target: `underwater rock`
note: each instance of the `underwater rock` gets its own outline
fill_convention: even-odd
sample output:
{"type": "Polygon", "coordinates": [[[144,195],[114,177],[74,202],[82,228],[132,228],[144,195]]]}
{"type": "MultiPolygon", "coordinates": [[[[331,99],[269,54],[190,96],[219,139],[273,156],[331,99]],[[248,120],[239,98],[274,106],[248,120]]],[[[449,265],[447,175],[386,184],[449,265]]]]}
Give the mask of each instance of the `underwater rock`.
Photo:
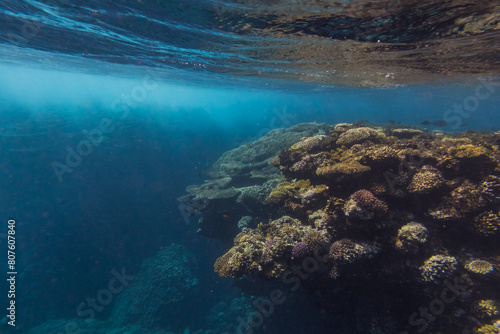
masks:
{"type": "Polygon", "coordinates": [[[309,247],[305,242],[301,241],[299,242],[297,242],[293,247],[291,253],[292,257],[297,258],[301,258],[306,256],[310,253],[310,249],[309,247]]]}
{"type": "Polygon", "coordinates": [[[441,204],[435,209],[430,210],[429,213],[434,219],[448,220],[453,219],[457,220],[465,218],[474,213],[481,210],[485,206],[485,202],[482,197],[479,187],[473,184],[470,181],[466,180],[459,185],[459,186],[452,190],[449,196],[444,197],[441,204]]]}
{"type": "MultiPolygon", "coordinates": [[[[214,266],[216,272],[223,277],[238,277],[247,276],[259,272],[262,276],[277,278],[292,265],[292,250],[312,229],[310,226],[302,225],[299,220],[286,216],[282,217],[266,224],[259,224],[256,229],[245,229],[234,238],[235,246],[217,260],[214,266]]],[[[321,241],[325,240],[320,236],[321,241]]]]}

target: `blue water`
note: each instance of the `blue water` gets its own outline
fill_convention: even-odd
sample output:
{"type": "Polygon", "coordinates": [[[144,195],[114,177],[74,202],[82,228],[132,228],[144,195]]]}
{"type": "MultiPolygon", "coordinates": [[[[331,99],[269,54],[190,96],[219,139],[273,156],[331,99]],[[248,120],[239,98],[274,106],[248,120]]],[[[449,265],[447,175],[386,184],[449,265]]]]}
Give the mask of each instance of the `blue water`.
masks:
{"type": "MultiPolygon", "coordinates": [[[[250,292],[213,272],[213,263],[229,246],[197,234],[195,222],[187,223],[177,201],[188,185],[204,183],[206,172],[224,152],[261,137],[274,128],[287,128],[303,122],[336,123],[364,121],[385,125],[393,123],[425,128],[435,132],[500,131],[500,85],[497,54],[484,51],[484,43],[499,47],[498,29],[478,34],[477,49],[444,47],[445,52],[457,53],[453,70],[430,70],[427,63],[417,70],[406,50],[394,67],[360,58],[359,65],[345,66],[344,59],[358,56],[358,44],[328,61],[320,54],[299,57],[309,46],[332,42],[331,38],[309,40],[293,34],[285,35],[260,32],[274,10],[283,15],[283,11],[313,13],[351,2],[329,3],[331,7],[299,1],[276,1],[268,6],[255,1],[130,1],[4,0],[0,5],[0,224],[0,260],[6,276],[8,219],[16,221],[16,327],[7,324],[8,286],[4,278],[1,289],[0,333],[49,333],[78,333],[79,321],[103,321],[102,333],[223,333],[238,324],[238,317],[252,304],[250,292]],[[142,262],[177,243],[193,255],[189,261],[192,288],[164,313],[158,330],[119,327],[117,298],[123,291],[104,295],[118,271],[138,276],[142,262]],[[297,58],[286,60],[280,48],[292,49],[297,58]],[[102,298],[91,317],[89,298],[102,298]],[[246,13],[263,15],[243,23],[246,13]],[[444,125],[423,125],[424,121],[444,121],[444,125]],[[246,23],[255,26],[251,33],[243,28],[246,23]]],[[[314,302],[299,292],[255,333],[332,333],[329,323],[340,321],[315,308],[314,302]]],[[[378,41],[351,33],[351,40],[372,47],[378,41]]],[[[383,37],[381,42],[401,46],[395,37],[383,37]]],[[[177,259],[168,271],[183,267],[177,256],[165,257],[177,259]]],[[[343,333],[358,333],[355,328],[343,328],[343,333]]],[[[127,297],[130,308],[134,307],[133,297],[127,297]]],[[[446,57],[432,51],[433,58],[446,57]]]]}

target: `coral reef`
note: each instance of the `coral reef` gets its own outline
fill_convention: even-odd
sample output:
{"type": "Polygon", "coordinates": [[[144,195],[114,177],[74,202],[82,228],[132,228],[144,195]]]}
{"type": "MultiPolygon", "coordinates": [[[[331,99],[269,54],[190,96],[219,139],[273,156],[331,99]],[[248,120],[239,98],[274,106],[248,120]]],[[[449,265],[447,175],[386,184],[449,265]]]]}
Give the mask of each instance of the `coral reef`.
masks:
{"type": "Polygon", "coordinates": [[[482,300],[475,302],[473,306],[473,310],[474,314],[480,318],[489,318],[496,317],[500,315],[500,311],[498,303],[493,300],[482,300]]]}
{"type": "Polygon", "coordinates": [[[230,243],[235,234],[239,232],[238,224],[243,216],[252,216],[254,221],[259,221],[272,215],[272,209],[262,205],[272,190],[281,180],[279,169],[270,165],[271,160],[284,149],[296,144],[297,149],[292,151],[299,155],[308,149],[327,147],[327,142],[332,141],[330,137],[324,137],[333,129],[330,125],[309,123],[297,125],[288,129],[275,129],[254,142],[250,142],[225,153],[218,159],[207,173],[210,178],[204,184],[187,186],[186,190],[189,194],[179,198],[181,211],[185,220],[193,219],[190,217],[201,215],[198,221],[198,232],[209,237],[215,237],[230,243]]]}
{"type": "Polygon", "coordinates": [[[465,265],[465,269],[466,269],[470,272],[475,274],[484,275],[491,273],[494,269],[493,265],[490,262],[482,260],[474,260],[465,265]]]}
{"type": "Polygon", "coordinates": [[[478,333],[483,334],[498,334],[500,333],[500,329],[497,326],[493,325],[486,325],[479,328],[477,329],[478,333]]]}
{"type": "Polygon", "coordinates": [[[349,146],[363,142],[369,140],[374,142],[378,142],[385,138],[385,135],[371,128],[367,127],[358,127],[360,128],[351,129],[341,134],[336,142],[337,145],[344,145],[349,146]]]}
{"type": "Polygon", "coordinates": [[[308,245],[305,242],[301,241],[302,242],[297,242],[293,247],[291,253],[291,255],[295,258],[302,258],[309,254],[310,253],[310,249],[308,245]]]}
{"type": "Polygon", "coordinates": [[[458,264],[457,260],[453,257],[449,256],[435,255],[430,258],[420,267],[421,275],[423,281],[428,282],[441,283],[445,279],[451,276],[457,270],[458,264]]]}
{"type": "Polygon", "coordinates": [[[500,231],[500,212],[491,210],[481,214],[475,218],[475,226],[476,230],[480,235],[487,236],[497,236],[500,231]]]}
{"type": "MultiPolygon", "coordinates": [[[[246,208],[237,216],[247,215],[253,218],[242,230],[233,231],[234,245],[216,261],[215,269],[221,276],[272,284],[287,286],[287,282],[305,282],[301,285],[323,311],[351,316],[337,305],[350,305],[354,294],[358,294],[365,304],[371,304],[388,314],[399,314],[402,322],[396,323],[381,314],[377,321],[392,323],[394,333],[417,330],[407,321],[409,316],[441,293],[442,287],[457,283],[462,289],[451,306],[447,304],[443,315],[426,324],[428,332],[458,332],[462,329],[492,326],[492,318],[474,320],[467,312],[482,306],[475,301],[498,300],[498,291],[500,243],[500,156],[498,135],[472,132],[461,134],[433,133],[411,128],[394,129],[342,123],[325,132],[303,136],[274,155],[268,162],[277,172],[263,199],[250,210],[246,208]]],[[[238,207],[238,196],[225,197],[223,206],[238,207]]],[[[370,324],[360,319],[355,323],[369,332],[370,324]]],[[[217,237],[224,240],[228,234],[227,230],[218,232],[217,237]]],[[[239,188],[231,181],[223,189],[239,188]]]]}

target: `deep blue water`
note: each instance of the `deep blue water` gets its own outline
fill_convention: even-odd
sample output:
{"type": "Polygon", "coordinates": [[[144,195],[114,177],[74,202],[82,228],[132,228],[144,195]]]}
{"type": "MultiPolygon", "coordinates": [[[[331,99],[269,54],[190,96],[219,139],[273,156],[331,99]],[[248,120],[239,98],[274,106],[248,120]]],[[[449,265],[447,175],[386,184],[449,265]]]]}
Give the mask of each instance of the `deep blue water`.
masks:
{"type": "MultiPolygon", "coordinates": [[[[194,290],[165,312],[162,322],[167,333],[223,333],[222,322],[237,324],[238,308],[250,303],[237,285],[213,273],[213,263],[229,246],[197,234],[195,222],[186,223],[177,201],[188,185],[203,183],[207,171],[223,152],[260,137],[270,130],[307,122],[330,123],[365,121],[381,124],[397,123],[448,132],[476,130],[500,131],[500,86],[497,55],[484,51],[483,42],[498,47],[498,30],[485,30],[477,36],[477,48],[455,48],[444,43],[444,52],[430,51],[417,67],[406,50],[395,50],[403,55],[391,66],[358,56],[358,45],[340,50],[338,56],[326,61],[320,54],[306,55],[309,46],[344,42],[317,34],[312,41],[297,35],[266,32],[266,22],[286,12],[321,13],[350,3],[277,1],[267,4],[251,1],[66,1],[6,0],[0,4],[0,234],[2,275],[7,276],[7,220],[16,220],[16,261],[17,265],[16,326],[7,325],[8,286],[3,278],[1,293],[0,333],[30,333],[30,327],[49,325],[46,321],[69,321],[86,318],[76,309],[108,286],[115,269],[137,276],[142,262],[174,243],[182,245],[193,254],[192,274],[198,281],[194,290]],[[434,68],[428,64],[455,53],[454,71],[434,68]],[[281,47],[293,51],[294,59],[283,57],[281,47]],[[423,121],[444,121],[444,125],[422,125],[423,121]],[[214,312],[227,315],[215,322],[214,312]],[[349,57],[355,60],[348,67],[343,61],[349,57]],[[258,16],[244,21],[246,12],[258,16]],[[247,33],[245,24],[256,29],[247,33]]],[[[298,293],[275,317],[270,317],[258,333],[329,333],[329,320],[321,310],[314,314],[314,303],[298,293]]],[[[109,303],[95,311],[95,320],[111,319],[118,294],[113,294],[109,303]]],[[[377,44],[371,33],[357,35],[351,31],[348,39],[371,48],[377,44]]],[[[380,42],[396,48],[407,42],[385,34],[380,42]]],[[[420,42],[436,42],[432,37],[421,35],[420,42]]],[[[116,327],[116,333],[137,333],[116,327]]],[[[372,54],[373,60],[385,57],[383,53],[372,54]]],[[[402,35],[407,23],[400,22],[399,26],[402,35]]],[[[416,39],[420,31],[406,37],[416,39]]],[[[44,333],[61,332],[47,329],[44,333]]]]}

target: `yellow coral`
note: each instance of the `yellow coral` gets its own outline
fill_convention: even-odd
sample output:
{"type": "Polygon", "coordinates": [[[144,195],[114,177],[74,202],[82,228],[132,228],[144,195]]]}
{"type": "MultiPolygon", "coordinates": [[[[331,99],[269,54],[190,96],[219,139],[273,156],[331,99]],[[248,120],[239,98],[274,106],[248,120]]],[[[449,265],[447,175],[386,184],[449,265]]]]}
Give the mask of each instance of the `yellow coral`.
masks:
{"type": "Polygon", "coordinates": [[[475,218],[475,226],[476,230],[480,235],[487,236],[491,236],[499,233],[500,229],[500,214],[491,210],[480,215],[475,218]]]}
{"type": "Polygon", "coordinates": [[[499,328],[494,325],[485,325],[478,329],[477,331],[482,334],[500,334],[500,332],[499,328]]]}
{"type": "Polygon", "coordinates": [[[481,318],[489,318],[498,316],[500,313],[499,307],[497,303],[493,300],[479,300],[481,301],[476,301],[473,305],[472,309],[475,315],[481,318]]]}
{"type": "Polygon", "coordinates": [[[233,272],[230,265],[229,266],[229,261],[237,250],[237,246],[234,246],[226,253],[222,256],[217,259],[214,265],[215,272],[216,272],[222,277],[231,277],[233,276],[233,272]]]}
{"type": "Polygon", "coordinates": [[[493,271],[494,269],[492,264],[486,261],[482,260],[475,260],[465,265],[465,269],[473,273],[485,275],[493,271]]]}
{"type": "Polygon", "coordinates": [[[361,128],[350,129],[340,135],[337,141],[337,145],[351,145],[369,140],[375,141],[379,141],[385,137],[385,135],[371,128],[367,127],[359,127],[361,128]]]}
{"type": "Polygon", "coordinates": [[[310,184],[310,180],[299,180],[295,182],[281,181],[271,192],[264,202],[264,204],[275,203],[273,204],[278,204],[282,202],[286,199],[294,196],[294,194],[300,193],[304,192],[313,188],[310,184]]]}
{"type": "Polygon", "coordinates": [[[300,150],[305,152],[309,152],[316,149],[321,149],[327,147],[334,139],[333,137],[329,137],[324,135],[316,135],[318,136],[311,137],[307,137],[301,138],[301,140],[293,145],[291,147],[292,150],[300,150]]]}
{"type": "Polygon", "coordinates": [[[411,138],[415,136],[419,135],[423,133],[423,131],[416,129],[412,129],[405,128],[401,129],[393,129],[391,132],[392,135],[398,138],[402,139],[407,138],[411,138]]]}
{"type": "Polygon", "coordinates": [[[459,146],[456,148],[452,149],[452,152],[455,156],[456,157],[460,159],[466,159],[477,158],[483,156],[485,156],[487,152],[487,149],[482,146],[477,145],[467,144],[468,145],[463,145],[459,146]]]}
{"type": "Polygon", "coordinates": [[[306,243],[310,250],[315,250],[321,243],[326,241],[326,238],[322,235],[321,235],[319,231],[315,230],[310,230],[310,231],[306,233],[302,240],[302,241],[306,243]]]}
{"type": "Polygon", "coordinates": [[[330,177],[331,176],[350,175],[350,176],[357,175],[370,171],[371,169],[370,167],[362,165],[356,160],[349,160],[340,163],[334,164],[330,164],[322,166],[317,169],[316,174],[320,176],[330,177]]]}

